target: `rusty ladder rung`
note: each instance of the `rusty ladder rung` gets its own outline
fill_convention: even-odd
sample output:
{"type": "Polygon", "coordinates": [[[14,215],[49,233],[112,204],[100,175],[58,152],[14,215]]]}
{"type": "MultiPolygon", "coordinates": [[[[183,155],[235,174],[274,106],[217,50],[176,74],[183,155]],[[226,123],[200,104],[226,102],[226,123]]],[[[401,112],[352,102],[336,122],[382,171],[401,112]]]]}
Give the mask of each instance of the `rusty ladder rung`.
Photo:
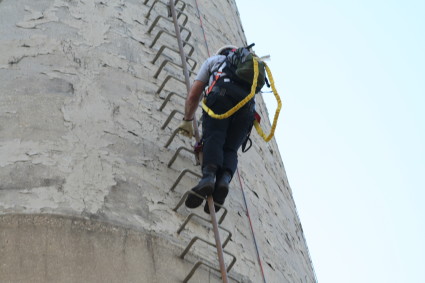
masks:
{"type": "Polygon", "coordinates": [[[170,189],[170,191],[174,191],[174,190],[185,174],[189,173],[199,178],[203,177],[199,174],[190,169],[185,168],[185,169],[182,170],[176,180],[173,184],[170,189]]]}
{"type": "MultiPolygon", "coordinates": [[[[150,9],[146,17],[149,18],[150,16],[150,14],[154,7],[156,3],[163,4],[168,10],[168,15],[171,16],[171,13],[169,5],[159,0],[155,0],[152,4],[150,9]]],[[[182,4],[183,5],[179,8],[181,9],[175,9],[175,10],[180,13],[177,15],[177,19],[180,17],[181,13],[185,10],[186,6],[186,4],[184,1],[180,0],[176,0],[174,3],[174,5],[178,4],[178,2],[181,2],[182,4]]],[[[147,0],[143,3],[146,5],[149,0],[147,0]]]]}
{"type": "MultiPolygon", "coordinates": [[[[168,17],[165,17],[161,15],[158,15],[155,19],[151,25],[148,30],[148,33],[150,33],[155,25],[158,23],[161,18],[163,18],[172,23],[174,22],[170,20],[169,21],[168,17]]],[[[185,16],[185,20],[183,20],[183,21],[180,26],[181,28],[185,28],[186,24],[187,24],[188,20],[189,19],[187,14],[182,12],[179,14],[185,16]]],[[[148,19],[149,19],[150,15],[149,14],[145,17],[148,19]]]]}
{"type": "Polygon", "coordinates": [[[174,79],[179,82],[183,84],[185,84],[185,82],[178,78],[172,75],[168,75],[164,80],[162,84],[160,86],[156,92],[156,94],[158,94],[159,95],[164,88],[168,81],[172,79],[174,79]]]}
{"type": "Polygon", "coordinates": [[[175,95],[185,100],[185,98],[179,94],[175,92],[170,92],[164,100],[164,101],[158,109],[160,111],[164,110],[163,109],[170,100],[173,95],[175,95]]]}
{"type": "MultiPolygon", "coordinates": [[[[166,34],[172,37],[176,37],[176,35],[171,33],[164,29],[160,29],[154,38],[154,39],[149,47],[149,48],[153,48],[153,47],[159,39],[161,36],[161,35],[165,33],[166,34]]],[[[189,33],[185,40],[182,40],[183,44],[183,46],[189,46],[191,51],[189,51],[189,54],[192,54],[194,49],[195,49],[193,45],[188,42],[189,38],[191,37],[191,33],[189,33]]]]}
{"type": "MultiPolygon", "coordinates": [[[[183,281],[181,282],[186,283],[187,283],[194,274],[198,268],[202,265],[204,265],[211,269],[212,269],[220,273],[220,269],[218,269],[215,267],[202,261],[197,261],[190,272],[189,273],[183,281]]],[[[229,275],[228,274],[228,278],[229,278],[236,282],[241,283],[241,281],[229,275]]]]}
{"type": "Polygon", "coordinates": [[[182,146],[178,148],[171,159],[170,160],[167,165],[168,168],[170,168],[176,159],[179,153],[183,150],[187,151],[187,152],[191,153],[196,156],[196,155],[195,151],[183,146],[182,146]]]}
{"type": "MultiPolygon", "coordinates": [[[[153,21],[151,25],[148,29],[147,33],[150,34],[154,28],[159,22],[160,19],[163,19],[171,23],[173,23],[172,21],[165,17],[161,15],[158,15],[154,21],[153,21]]],[[[189,29],[184,26],[184,23],[183,25],[179,25],[180,29],[180,33],[181,32],[184,30],[186,31],[188,35],[186,36],[186,40],[187,40],[191,37],[192,33],[189,29]]],[[[159,27],[160,30],[166,30],[165,28],[159,27]]]]}
{"type": "MultiPolygon", "coordinates": [[[[156,64],[155,63],[159,57],[163,53],[166,48],[179,54],[179,52],[178,50],[166,45],[161,45],[161,46],[156,55],[153,61],[152,60],[152,64],[156,64]]],[[[194,50],[195,49],[191,49],[191,53],[188,53],[188,55],[186,55],[186,63],[187,61],[188,65],[190,60],[194,62],[192,67],[193,69],[196,67],[197,63],[198,62],[191,57],[190,57],[192,54],[194,50]]]]}
{"type": "Polygon", "coordinates": [[[177,113],[182,114],[180,115],[184,115],[184,113],[182,111],[175,109],[171,111],[168,117],[164,123],[161,127],[162,130],[164,130],[167,126],[171,120],[175,115],[177,113]]]}
{"type": "MultiPolygon", "coordinates": [[[[172,37],[176,38],[176,35],[164,29],[160,28],[158,32],[155,36],[154,39],[149,47],[152,48],[161,36],[164,33],[172,37]]],[[[190,49],[189,53],[192,54],[194,49],[193,45],[188,42],[188,40],[191,36],[191,33],[188,33],[188,35],[185,40],[182,40],[183,44],[183,46],[187,46],[186,45],[190,47],[190,49]]]]}
{"type": "MultiPolygon", "coordinates": [[[[184,258],[191,248],[195,243],[198,240],[203,242],[210,246],[215,247],[215,244],[208,241],[198,236],[196,236],[192,238],[188,245],[185,249],[180,256],[180,258],[184,259],[184,258]]],[[[228,267],[226,269],[227,272],[229,272],[235,263],[236,261],[236,256],[229,252],[225,250],[222,252],[232,257],[232,260],[228,267]]]]}
{"type": "MultiPolygon", "coordinates": [[[[211,220],[208,219],[203,217],[196,213],[190,213],[186,218],[182,225],[180,227],[177,231],[177,234],[180,234],[181,232],[192,218],[195,217],[197,217],[209,223],[211,223],[211,220]]],[[[218,226],[218,227],[228,233],[228,235],[222,246],[224,249],[232,237],[232,235],[231,231],[221,226],[218,226]]],[[[221,222],[220,223],[221,225],[221,222]]]]}
{"type": "MultiPolygon", "coordinates": [[[[161,64],[157,71],[156,72],[153,76],[156,80],[157,79],[159,75],[164,68],[167,63],[169,63],[180,68],[184,68],[182,66],[168,59],[165,59],[161,64]]],[[[193,74],[197,75],[196,74],[193,70],[189,70],[189,77],[192,73],[193,74]]]]}

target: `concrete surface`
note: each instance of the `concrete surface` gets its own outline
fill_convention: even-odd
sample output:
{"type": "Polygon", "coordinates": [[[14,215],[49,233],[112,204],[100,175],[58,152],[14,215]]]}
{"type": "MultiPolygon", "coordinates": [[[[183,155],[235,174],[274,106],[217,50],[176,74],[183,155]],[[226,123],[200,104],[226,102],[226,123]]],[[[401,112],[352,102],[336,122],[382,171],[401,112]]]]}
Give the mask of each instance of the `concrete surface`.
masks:
{"type": "MultiPolygon", "coordinates": [[[[81,275],[95,282],[124,278],[129,282],[174,282],[175,277],[166,271],[167,266],[187,267],[178,259],[163,262],[153,258],[172,258],[161,253],[182,248],[195,234],[213,240],[212,231],[201,220],[190,223],[180,236],[176,231],[190,211],[182,206],[176,213],[172,209],[186,191],[196,184],[197,180],[191,176],[184,177],[173,193],[170,186],[185,167],[199,172],[192,155],[184,151],[169,169],[166,165],[179,146],[191,147],[193,142],[180,135],[167,149],[163,146],[182,118],[179,113],[163,131],[160,127],[173,109],[183,110],[183,100],[175,95],[162,111],[157,110],[169,92],[174,91],[185,97],[185,85],[172,78],[161,91],[160,86],[169,74],[182,79],[181,69],[168,64],[157,78],[152,78],[165,58],[179,63],[179,56],[167,50],[154,65],[152,61],[162,44],[177,47],[177,40],[165,34],[151,47],[159,27],[147,32],[157,15],[168,15],[164,5],[156,4],[149,19],[145,18],[150,8],[137,0],[37,0],[2,0],[0,5],[0,213],[3,222],[0,244],[9,257],[2,257],[2,277],[20,282],[35,278],[41,282],[79,281],[81,275]],[[128,255],[122,255],[123,231],[133,231],[137,234],[128,244],[128,255]],[[131,253],[133,247],[151,257],[158,273],[144,256],[131,253]],[[80,235],[73,230],[73,221],[84,224],[80,235]],[[139,267],[146,271],[144,281],[138,281],[139,267]],[[155,254],[147,246],[149,242],[158,242],[155,254]],[[104,234],[102,228],[112,226],[119,230],[104,234]],[[20,269],[36,270],[19,278],[20,269]],[[99,231],[93,233],[86,226],[95,225],[99,231]],[[113,269],[128,270],[126,277],[113,269]],[[68,252],[70,256],[58,261],[58,257],[68,252]],[[57,267],[58,262],[74,267],[57,267]],[[89,275],[89,270],[96,270],[96,276],[89,275]],[[62,245],[68,249],[54,251],[62,245]],[[104,245],[111,245],[111,252],[104,245]]],[[[276,142],[265,143],[253,132],[253,148],[240,156],[240,173],[266,276],[267,282],[314,282],[314,273],[293,198],[276,142]]],[[[231,273],[249,282],[262,282],[261,275],[240,185],[236,175],[226,202],[229,212],[223,225],[233,233],[232,242],[225,248],[239,257],[231,273]]],[[[198,1],[210,52],[225,44],[245,45],[246,41],[234,1],[204,1],[198,1]]],[[[186,10],[189,20],[186,26],[192,31],[191,44],[196,48],[192,56],[198,63],[196,70],[208,55],[195,3],[188,0],[186,10]]],[[[262,114],[264,131],[269,132],[270,126],[262,97],[257,95],[257,110],[262,114]]],[[[211,262],[216,262],[214,251],[196,246],[195,253],[211,262]]],[[[162,18],[158,26],[172,32],[174,27],[162,18]]],[[[203,215],[202,207],[194,211],[203,215]]]]}

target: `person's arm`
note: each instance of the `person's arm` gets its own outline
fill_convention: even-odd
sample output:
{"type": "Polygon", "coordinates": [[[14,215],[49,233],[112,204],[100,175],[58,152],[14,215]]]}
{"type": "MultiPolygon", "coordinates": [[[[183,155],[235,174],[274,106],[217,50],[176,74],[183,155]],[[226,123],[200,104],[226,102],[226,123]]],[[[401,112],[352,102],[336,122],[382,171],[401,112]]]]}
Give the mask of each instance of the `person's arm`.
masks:
{"type": "Polygon", "coordinates": [[[202,93],[206,85],[207,84],[203,82],[198,80],[195,80],[190,90],[185,103],[185,109],[184,120],[189,121],[193,120],[196,111],[199,104],[202,93]]]}
{"type": "Polygon", "coordinates": [[[202,93],[207,83],[209,76],[210,63],[210,59],[207,59],[202,65],[195,80],[190,89],[186,99],[185,106],[185,111],[184,115],[183,120],[179,126],[180,132],[185,135],[192,137],[193,135],[193,128],[192,121],[194,118],[195,113],[199,104],[202,93]]]}

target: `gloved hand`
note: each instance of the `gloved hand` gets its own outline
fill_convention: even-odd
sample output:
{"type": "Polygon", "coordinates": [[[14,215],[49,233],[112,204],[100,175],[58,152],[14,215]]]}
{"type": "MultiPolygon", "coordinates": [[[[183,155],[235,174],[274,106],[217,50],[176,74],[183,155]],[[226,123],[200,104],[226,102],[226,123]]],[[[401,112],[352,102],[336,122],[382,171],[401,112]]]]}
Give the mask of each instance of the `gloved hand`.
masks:
{"type": "Polygon", "coordinates": [[[190,139],[193,135],[193,129],[192,120],[188,121],[187,120],[183,120],[179,126],[180,132],[181,133],[184,135],[189,137],[190,139]]]}

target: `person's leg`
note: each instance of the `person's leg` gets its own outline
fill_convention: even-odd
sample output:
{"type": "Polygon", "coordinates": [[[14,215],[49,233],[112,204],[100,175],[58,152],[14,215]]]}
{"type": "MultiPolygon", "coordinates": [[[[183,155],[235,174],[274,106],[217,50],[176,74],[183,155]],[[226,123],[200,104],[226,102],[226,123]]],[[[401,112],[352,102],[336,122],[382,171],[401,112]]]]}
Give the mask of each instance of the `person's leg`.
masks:
{"type": "MultiPolygon", "coordinates": [[[[225,143],[223,147],[223,160],[222,167],[217,172],[217,176],[213,193],[214,202],[223,205],[229,190],[229,184],[236,170],[238,161],[237,152],[245,139],[252,125],[253,115],[253,105],[247,105],[234,114],[230,120],[225,143]]],[[[209,213],[209,208],[207,204],[204,207],[204,212],[209,213]]],[[[215,211],[219,211],[220,207],[215,205],[215,211]]]]}
{"type": "Polygon", "coordinates": [[[226,139],[223,148],[223,161],[222,166],[223,170],[228,170],[231,174],[232,177],[235,172],[237,167],[238,161],[237,151],[245,140],[249,131],[251,130],[252,124],[254,117],[254,111],[253,102],[252,104],[247,105],[235,113],[232,118],[229,124],[227,131],[226,139]]]}
{"type": "MultiPolygon", "coordinates": [[[[204,197],[212,194],[214,189],[216,173],[218,169],[222,166],[223,160],[223,146],[225,142],[227,130],[229,123],[229,119],[224,119],[220,120],[209,117],[205,112],[203,115],[203,156],[202,173],[203,175],[198,185],[191,189],[192,191],[204,197]]],[[[215,113],[219,114],[223,113],[229,109],[229,102],[225,98],[218,95],[218,93],[215,93],[207,99],[207,104],[215,113]]],[[[189,194],[185,203],[188,208],[195,208],[202,204],[203,200],[195,195],[189,194]]]]}
{"type": "MultiPolygon", "coordinates": [[[[203,134],[202,132],[203,140],[203,164],[215,164],[219,167],[221,167],[223,163],[223,148],[228,130],[229,124],[229,119],[216,119],[203,112],[203,134]]],[[[228,111],[233,106],[231,101],[223,94],[220,93],[220,89],[215,90],[207,98],[206,105],[217,114],[222,114],[228,111]]]]}

